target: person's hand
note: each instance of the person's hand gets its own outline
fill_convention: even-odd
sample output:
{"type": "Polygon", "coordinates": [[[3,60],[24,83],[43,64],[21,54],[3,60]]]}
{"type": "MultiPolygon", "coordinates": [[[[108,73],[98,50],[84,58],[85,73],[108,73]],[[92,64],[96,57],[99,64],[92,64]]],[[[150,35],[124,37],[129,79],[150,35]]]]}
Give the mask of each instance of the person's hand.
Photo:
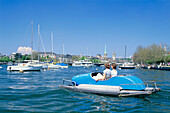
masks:
{"type": "Polygon", "coordinates": [[[95,79],[96,83],[98,80],[99,79],[95,79]]]}

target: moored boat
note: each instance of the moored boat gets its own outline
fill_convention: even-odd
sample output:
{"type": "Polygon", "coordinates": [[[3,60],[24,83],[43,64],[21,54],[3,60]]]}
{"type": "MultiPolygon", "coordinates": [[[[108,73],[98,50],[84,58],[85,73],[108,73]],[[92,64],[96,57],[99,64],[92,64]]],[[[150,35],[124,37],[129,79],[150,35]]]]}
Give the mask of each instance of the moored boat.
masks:
{"type": "Polygon", "coordinates": [[[134,63],[126,62],[124,63],[120,66],[118,67],[121,69],[134,69],[135,68],[134,63]]]}
{"type": "Polygon", "coordinates": [[[156,83],[153,84],[156,86],[152,87],[146,87],[142,80],[135,76],[119,76],[113,77],[107,80],[102,81],[98,81],[96,82],[93,78],[99,74],[103,74],[101,73],[86,73],[88,74],[83,74],[75,76],[74,76],[70,82],[73,84],[71,85],[65,85],[64,82],[69,80],[63,80],[63,85],[59,85],[59,87],[70,90],[82,92],[92,93],[105,95],[120,96],[127,96],[144,95],[148,95],[161,90],[159,89],[161,88],[157,88],[156,83]]]}
{"type": "Polygon", "coordinates": [[[64,63],[57,63],[55,64],[60,66],[59,67],[63,69],[64,68],[68,68],[68,65],[64,63]]]}
{"type": "Polygon", "coordinates": [[[74,61],[72,65],[74,67],[89,67],[93,66],[93,63],[91,61],[87,60],[80,60],[78,61],[74,61]]]}
{"type": "Polygon", "coordinates": [[[158,68],[156,69],[161,70],[165,70],[170,71],[170,66],[158,66],[158,68]]]}
{"type": "Polygon", "coordinates": [[[52,63],[48,65],[48,69],[59,69],[61,67],[58,65],[56,65],[52,63]]]}
{"type": "Polygon", "coordinates": [[[23,72],[28,71],[41,71],[42,67],[43,66],[35,66],[28,63],[18,63],[20,64],[9,66],[7,67],[7,71],[11,71],[9,72],[14,71],[25,71],[23,72]]]}

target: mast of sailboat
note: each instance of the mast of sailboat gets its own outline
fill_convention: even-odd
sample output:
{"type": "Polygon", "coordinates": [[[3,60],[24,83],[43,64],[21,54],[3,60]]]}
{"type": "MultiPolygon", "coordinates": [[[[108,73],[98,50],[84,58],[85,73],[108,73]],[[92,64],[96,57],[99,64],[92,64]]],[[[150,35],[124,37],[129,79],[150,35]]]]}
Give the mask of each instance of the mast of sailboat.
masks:
{"type": "Polygon", "coordinates": [[[63,45],[63,50],[62,61],[64,64],[64,42],[63,45]]]}
{"type": "Polygon", "coordinates": [[[40,33],[40,25],[38,23],[38,62],[39,60],[39,45],[40,33]]]}
{"type": "Polygon", "coordinates": [[[88,46],[87,48],[87,58],[88,56],[88,46]]]}
{"type": "Polygon", "coordinates": [[[33,44],[33,19],[31,22],[32,27],[31,32],[31,62],[32,64],[33,57],[32,56],[33,44]]]}
{"type": "Polygon", "coordinates": [[[52,44],[52,61],[53,59],[53,32],[51,32],[51,36],[52,44]]]}
{"type": "Polygon", "coordinates": [[[126,48],[127,48],[125,44],[125,61],[126,59],[126,48]]]}

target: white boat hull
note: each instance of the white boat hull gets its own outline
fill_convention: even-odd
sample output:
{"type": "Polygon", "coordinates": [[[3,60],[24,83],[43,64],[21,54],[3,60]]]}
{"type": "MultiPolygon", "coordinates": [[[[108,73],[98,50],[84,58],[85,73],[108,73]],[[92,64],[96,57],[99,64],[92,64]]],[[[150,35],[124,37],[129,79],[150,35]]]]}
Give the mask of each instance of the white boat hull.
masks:
{"type": "Polygon", "coordinates": [[[7,69],[7,71],[41,71],[42,66],[34,66],[36,67],[32,66],[8,66],[7,69]]]}
{"type": "Polygon", "coordinates": [[[48,65],[48,68],[51,69],[59,69],[61,67],[58,65],[48,65]]]}
{"type": "Polygon", "coordinates": [[[58,66],[61,68],[68,68],[68,66],[58,66]]]}
{"type": "Polygon", "coordinates": [[[99,85],[92,85],[86,84],[82,84],[78,86],[71,86],[63,85],[59,85],[59,87],[69,90],[81,92],[90,93],[105,95],[118,96],[129,96],[144,95],[149,95],[155,92],[160,91],[160,89],[158,88],[146,88],[146,89],[141,91],[135,90],[124,90],[119,86],[115,86],[99,85]]]}

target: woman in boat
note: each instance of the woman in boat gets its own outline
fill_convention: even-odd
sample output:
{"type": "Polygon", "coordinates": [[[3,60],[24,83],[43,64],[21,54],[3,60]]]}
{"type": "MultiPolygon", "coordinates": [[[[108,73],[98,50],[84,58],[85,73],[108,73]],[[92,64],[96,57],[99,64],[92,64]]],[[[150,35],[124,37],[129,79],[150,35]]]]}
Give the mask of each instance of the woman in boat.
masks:
{"type": "Polygon", "coordinates": [[[117,67],[116,63],[112,63],[111,66],[112,70],[111,73],[111,77],[113,77],[117,76],[117,72],[118,73],[116,69],[117,67]]]}
{"type": "Polygon", "coordinates": [[[109,63],[105,63],[105,68],[106,68],[103,72],[103,76],[99,78],[95,79],[96,81],[101,80],[106,80],[110,78],[111,78],[111,74],[110,65],[109,63]]]}

